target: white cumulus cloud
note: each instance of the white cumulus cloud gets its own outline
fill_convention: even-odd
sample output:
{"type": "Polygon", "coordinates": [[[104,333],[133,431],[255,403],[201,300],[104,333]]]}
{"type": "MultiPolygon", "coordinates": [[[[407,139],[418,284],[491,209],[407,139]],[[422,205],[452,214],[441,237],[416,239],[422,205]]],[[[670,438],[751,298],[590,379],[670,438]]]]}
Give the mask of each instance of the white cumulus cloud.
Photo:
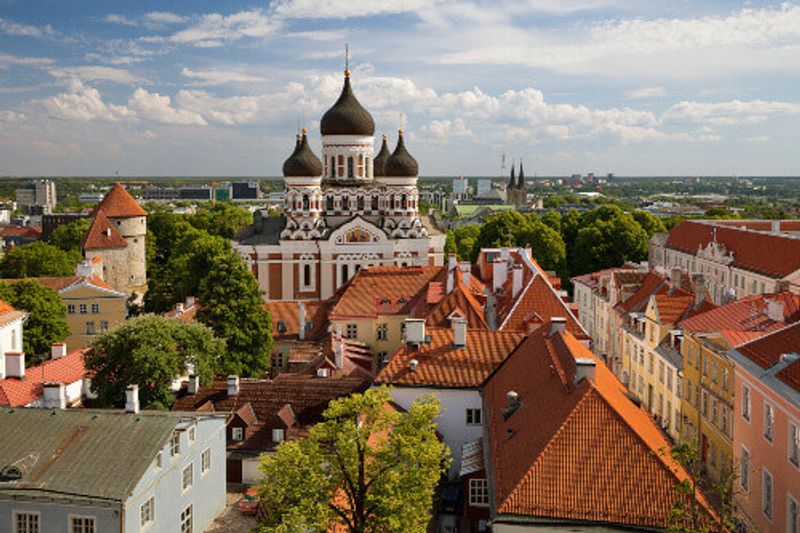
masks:
{"type": "Polygon", "coordinates": [[[136,89],[128,101],[128,105],[138,113],[142,118],[159,124],[176,125],[191,125],[204,126],[208,123],[197,113],[187,110],[174,107],[169,96],[153,92],[152,93],[140,87],[136,89]]]}

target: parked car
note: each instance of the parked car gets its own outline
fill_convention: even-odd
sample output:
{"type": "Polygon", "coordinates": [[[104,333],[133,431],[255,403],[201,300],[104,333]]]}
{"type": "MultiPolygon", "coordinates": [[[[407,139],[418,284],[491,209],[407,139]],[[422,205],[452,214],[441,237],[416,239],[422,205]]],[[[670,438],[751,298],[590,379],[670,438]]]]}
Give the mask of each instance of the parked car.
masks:
{"type": "Polygon", "coordinates": [[[255,515],[258,513],[260,505],[260,498],[256,489],[251,488],[247,490],[244,496],[239,501],[237,504],[238,511],[246,515],[255,515]]]}

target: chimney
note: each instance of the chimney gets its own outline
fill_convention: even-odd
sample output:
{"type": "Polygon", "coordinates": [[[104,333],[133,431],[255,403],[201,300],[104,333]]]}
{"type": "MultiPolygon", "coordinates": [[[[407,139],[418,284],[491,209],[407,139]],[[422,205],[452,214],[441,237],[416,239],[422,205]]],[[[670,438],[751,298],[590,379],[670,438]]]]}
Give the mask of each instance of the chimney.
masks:
{"type": "Polygon", "coordinates": [[[455,282],[454,281],[454,274],[455,276],[454,270],[449,270],[447,274],[446,283],[446,293],[449,294],[453,292],[455,282]]]}
{"type": "Polygon", "coordinates": [[[232,396],[236,396],[239,394],[240,386],[240,380],[238,375],[229,375],[227,379],[227,394],[230,398],[232,396]]]}
{"type": "Polygon", "coordinates": [[[139,413],[140,407],[138,391],[138,385],[133,384],[126,387],[126,403],[125,408],[126,412],[131,413],[139,413]]]}
{"type": "Polygon", "coordinates": [[[771,229],[772,233],[777,234],[781,233],[781,221],[779,220],[773,220],[771,223],[771,229]]]}
{"type": "Polygon", "coordinates": [[[43,386],[43,393],[44,407],[50,409],[65,409],[67,404],[65,384],[58,382],[45,382],[43,386]]]}
{"type": "Polygon", "coordinates": [[[318,368],[317,371],[317,377],[320,378],[326,378],[330,377],[330,369],[328,368],[318,368]]]}
{"type": "Polygon", "coordinates": [[[200,387],[200,383],[199,376],[191,374],[188,379],[188,385],[187,390],[189,394],[197,394],[200,387]]]}
{"type": "Polygon", "coordinates": [[[94,274],[94,266],[90,260],[83,260],[77,265],[76,270],[76,275],[80,277],[88,278],[92,278],[94,274]]]}
{"type": "Polygon", "coordinates": [[[406,337],[405,342],[408,344],[416,344],[418,345],[424,343],[425,339],[425,319],[406,318],[404,322],[405,324],[405,331],[406,337]]]}
{"type": "Polygon", "coordinates": [[[65,357],[67,354],[67,347],[66,343],[59,342],[51,344],[51,359],[56,360],[65,357]]]}
{"type": "Polygon", "coordinates": [[[492,330],[497,330],[496,299],[494,292],[487,288],[485,289],[486,301],[485,308],[484,312],[488,327],[492,330]]]}
{"type": "Polygon", "coordinates": [[[516,297],[522,289],[523,277],[523,269],[522,265],[514,265],[512,272],[512,297],[516,297]]]}
{"type": "Polygon", "coordinates": [[[707,291],[705,283],[705,276],[702,274],[695,274],[691,276],[692,284],[692,291],[694,298],[694,307],[696,308],[703,303],[706,299],[707,295],[707,291]]]}
{"type": "Polygon", "coordinates": [[[182,303],[177,303],[175,306],[175,311],[177,316],[181,315],[184,311],[184,304],[182,303]]]}
{"type": "Polygon", "coordinates": [[[453,346],[456,348],[466,347],[467,343],[467,319],[459,317],[452,319],[453,337],[453,346]]]}
{"type": "Polygon", "coordinates": [[[6,352],[5,356],[6,362],[5,374],[6,378],[13,378],[24,379],[25,375],[25,352],[6,352]]]}
{"type": "Polygon", "coordinates": [[[594,359],[590,358],[575,358],[576,368],[574,380],[576,385],[584,379],[586,378],[590,379],[594,379],[595,375],[595,369],[596,363],[594,359]]]}
{"type": "Polygon", "coordinates": [[[681,269],[677,267],[673,267],[669,273],[669,280],[672,288],[677,288],[681,287],[682,273],[681,269]]]}
{"type": "Polygon", "coordinates": [[[344,360],[344,343],[343,339],[339,338],[334,341],[334,361],[336,368],[341,369],[343,368],[344,360]]]}
{"type": "Polygon", "coordinates": [[[518,404],[519,400],[519,396],[517,392],[512,390],[511,390],[507,392],[507,407],[512,408],[516,406],[518,404]]]}
{"type": "Polygon", "coordinates": [[[776,322],[784,322],[784,302],[776,299],[770,299],[766,301],[766,314],[769,319],[776,322]]]}
{"type": "Polygon", "coordinates": [[[418,368],[419,363],[417,359],[411,359],[409,362],[409,371],[412,372],[416,372],[418,368]]]}
{"type": "Polygon", "coordinates": [[[111,230],[110,228],[106,228],[104,232],[107,238],[111,236],[111,230]]]}
{"type": "Polygon", "coordinates": [[[195,297],[193,296],[187,296],[185,306],[185,308],[190,308],[194,306],[196,302],[195,297]]]}
{"type": "Polygon", "coordinates": [[[466,261],[460,263],[459,267],[461,271],[461,280],[464,285],[468,287],[470,283],[471,267],[471,263],[466,261]]]}
{"type": "Polygon", "coordinates": [[[299,340],[305,340],[305,330],[306,314],[306,310],[304,302],[298,302],[298,330],[298,334],[299,340]]]}
{"type": "Polygon", "coordinates": [[[549,335],[552,336],[557,333],[566,331],[566,321],[567,323],[566,317],[551,317],[550,322],[550,330],[549,335]]]}
{"type": "Polygon", "coordinates": [[[449,254],[448,259],[448,271],[452,271],[456,269],[457,267],[457,259],[455,254],[449,254]]]}
{"type": "Polygon", "coordinates": [[[508,270],[508,266],[507,262],[499,258],[493,262],[493,274],[492,272],[493,289],[496,290],[504,285],[507,280],[508,270]]]}

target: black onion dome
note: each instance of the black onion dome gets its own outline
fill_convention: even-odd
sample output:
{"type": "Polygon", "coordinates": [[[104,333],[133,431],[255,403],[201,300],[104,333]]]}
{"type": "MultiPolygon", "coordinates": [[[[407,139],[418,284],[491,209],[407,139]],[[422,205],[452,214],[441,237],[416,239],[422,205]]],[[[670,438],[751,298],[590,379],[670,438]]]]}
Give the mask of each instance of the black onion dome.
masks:
{"type": "Polygon", "coordinates": [[[418,162],[410,155],[405,146],[402,130],[400,130],[398,142],[394,152],[388,159],[385,165],[385,175],[391,177],[405,177],[418,175],[418,162]]]}
{"type": "Polygon", "coordinates": [[[283,173],[284,177],[316,177],[322,175],[322,164],[320,160],[309,147],[305,129],[301,139],[297,144],[294,151],[287,160],[283,163],[283,173]]]}
{"type": "Polygon", "coordinates": [[[386,176],[386,164],[391,155],[387,142],[387,136],[383,134],[382,145],[380,151],[373,161],[373,177],[381,177],[386,176]]]}
{"type": "Polygon", "coordinates": [[[370,136],[374,135],[375,128],[374,121],[370,113],[359,103],[354,94],[351,85],[349,76],[346,72],[343,89],[340,96],[334,105],[323,115],[320,125],[322,135],[357,135],[370,136]]]}

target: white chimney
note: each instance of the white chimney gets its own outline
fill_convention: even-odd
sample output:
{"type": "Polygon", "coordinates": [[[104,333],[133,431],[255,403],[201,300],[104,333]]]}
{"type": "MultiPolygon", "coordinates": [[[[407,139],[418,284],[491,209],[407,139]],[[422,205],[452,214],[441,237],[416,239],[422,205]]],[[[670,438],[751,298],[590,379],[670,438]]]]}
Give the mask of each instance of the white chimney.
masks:
{"type": "Polygon", "coordinates": [[[467,341],[467,319],[460,317],[452,319],[453,335],[454,340],[453,343],[454,347],[466,347],[467,341]]]}
{"type": "Polygon", "coordinates": [[[781,231],[781,221],[779,220],[773,220],[771,223],[771,229],[772,233],[779,234],[781,231]]]}
{"type": "Polygon", "coordinates": [[[552,336],[559,332],[566,332],[566,317],[551,317],[550,322],[550,336],[552,336]]]}
{"type": "Polygon", "coordinates": [[[448,259],[448,271],[451,271],[457,268],[457,259],[455,254],[449,254],[448,259]]]}
{"type": "Polygon", "coordinates": [[[53,343],[51,346],[51,359],[56,360],[65,357],[67,354],[67,347],[66,343],[60,342],[58,343],[53,343]]]}
{"type": "Polygon", "coordinates": [[[418,368],[419,363],[417,359],[411,359],[409,362],[409,371],[412,372],[416,372],[418,368]]]}
{"type": "Polygon", "coordinates": [[[681,269],[677,267],[673,267],[670,271],[670,283],[674,289],[675,288],[681,287],[682,277],[682,273],[681,269]]]}
{"type": "Polygon", "coordinates": [[[523,277],[523,269],[522,265],[514,265],[512,272],[512,297],[516,297],[522,289],[523,277]]]}
{"type": "Polygon", "coordinates": [[[575,376],[575,385],[586,378],[590,379],[594,379],[595,375],[595,369],[596,363],[594,359],[590,358],[575,358],[576,367],[575,376]]]}
{"type": "Polygon", "coordinates": [[[43,386],[43,393],[44,407],[50,409],[65,409],[67,404],[65,384],[58,382],[45,382],[43,386]]]}
{"type": "Polygon", "coordinates": [[[408,318],[404,320],[405,325],[406,343],[413,344],[422,344],[425,339],[425,320],[423,319],[408,318]]]}
{"type": "Polygon", "coordinates": [[[88,278],[92,278],[94,274],[94,266],[90,260],[83,260],[77,265],[76,270],[76,275],[80,277],[88,278]]]}
{"type": "Polygon", "coordinates": [[[194,306],[196,302],[194,296],[187,296],[185,306],[185,308],[190,308],[194,306]]]}
{"type": "Polygon", "coordinates": [[[344,364],[344,354],[345,344],[343,339],[339,338],[334,341],[335,342],[334,351],[334,362],[337,369],[342,369],[344,364]]]}
{"type": "Polygon", "coordinates": [[[318,368],[317,371],[317,377],[322,378],[326,378],[330,377],[330,369],[328,368],[318,368]]]}
{"type": "Polygon", "coordinates": [[[305,330],[306,314],[306,310],[304,302],[298,302],[298,334],[299,340],[305,340],[305,330]]]}
{"type": "Polygon", "coordinates": [[[470,283],[471,267],[471,262],[462,262],[459,266],[462,274],[461,280],[464,285],[468,287],[470,283]]]}
{"type": "Polygon", "coordinates": [[[175,306],[175,311],[177,316],[181,315],[184,311],[184,304],[179,302],[175,306]]]}
{"type": "Polygon", "coordinates": [[[139,397],[138,392],[138,385],[133,384],[126,387],[126,403],[125,408],[126,412],[131,413],[138,413],[140,409],[139,397]]]}
{"type": "Polygon", "coordinates": [[[454,286],[455,283],[454,278],[455,273],[454,270],[449,270],[447,274],[446,283],[446,293],[449,294],[453,292],[454,286]]]}
{"type": "Polygon", "coordinates": [[[110,228],[106,228],[104,232],[107,238],[111,236],[111,230],[110,228]]]}
{"type": "Polygon", "coordinates": [[[188,380],[187,392],[190,394],[197,394],[200,388],[200,380],[198,375],[190,374],[188,380]]]}
{"type": "Polygon", "coordinates": [[[493,286],[494,290],[496,290],[504,285],[507,280],[508,271],[508,267],[507,262],[499,258],[493,262],[493,269],[492,276],[493,286]]]}
{"type": "Polygon", "coordinates": [[[517,405],[519,400],[519,396],[517,392],[512,390],[511,390],[507,392],[507,406],[509,407],[513,407],[517,405]]]}
{"type": "Polygon", "coordinates": [[[239,394],[240,386],[240,379],[238,375],[229,375],[227,379],[227,396],[236,396],[239,394]]]}
{"type": "Polygon", "coordinates": [[[510,249],[508,248],[502,248],[501,247],[499,256],[503,261],[507,261],[510,257],[510,249]]]}
{"type": "Polygon", "coordinates": [[[25,352],[7,352],[5,355],[6,363],[5,374],[6,378],[16,378],[23,379],[25,376],[25,352]]]}
{"type": "Polygon", "coordinates": [[[784,315],[784,302],[777,300],[770,299],[766,301],[766,314],[769,319],[776,322],[782,322],[785,320],[784,315]]]}

